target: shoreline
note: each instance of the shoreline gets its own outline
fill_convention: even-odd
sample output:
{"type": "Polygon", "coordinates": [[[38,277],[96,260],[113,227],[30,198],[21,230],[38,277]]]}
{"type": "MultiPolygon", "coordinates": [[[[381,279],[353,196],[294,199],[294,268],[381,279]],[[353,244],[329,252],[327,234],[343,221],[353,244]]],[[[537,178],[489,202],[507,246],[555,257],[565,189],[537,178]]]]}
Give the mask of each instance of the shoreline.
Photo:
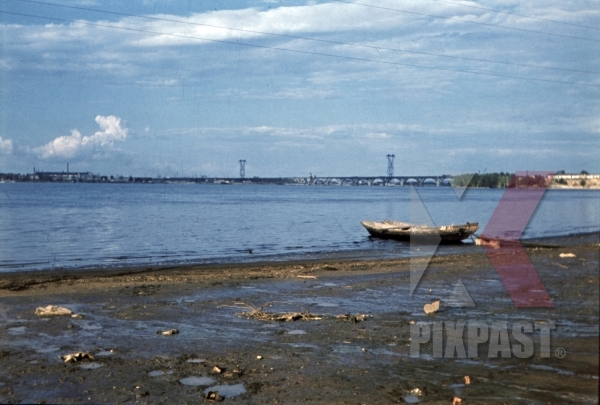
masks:
{"type": "MultiPolygon", "coordinates": [[[[140,276],[149,277],[157,276],[184,277],[188,276],[215,278],[219,272],[226,271],[230,277],[276,278],[286,277],[281,272],[285,269],[290,269],[290,276],[306,275],[311,272],[330,267],[340,268],[353,267],[401,266],[407,267],[410,261],[410,257],[390,258],[377,258],[377,251],[357,259],[357,252],[335,252],[318,258],[300,258],[288,260],[259,260],[251,262],[229,262],[176,265],[169,264],[161,265],[144,265],[109,268],[95,267],[70,269],[15,271],[0,273],[0,291],[4,290],[17,291],[37,285],[65,282],[92,280],[96,281],[140,276]]],[[[559,249],[574,246],[598,245],[600,241],[600,233],[592,232],[521,240],[522,244],[528,252],[533,249],[559,249]]],[[[468,252],[436,254],[432,257],[432,263],[451,262],[461,257],[475,258],[480,256],[485,257],[485,250],[472,244],[466,244],[468,252]]]]}

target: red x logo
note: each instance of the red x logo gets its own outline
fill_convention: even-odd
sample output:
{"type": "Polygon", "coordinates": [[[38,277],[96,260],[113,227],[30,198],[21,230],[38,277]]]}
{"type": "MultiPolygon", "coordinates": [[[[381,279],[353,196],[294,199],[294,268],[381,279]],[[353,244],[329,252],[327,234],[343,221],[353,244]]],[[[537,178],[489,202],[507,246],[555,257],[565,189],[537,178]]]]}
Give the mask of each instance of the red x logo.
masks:
{"type": "Polygon", "coordinates": [[[519,240],[524,229],[532,216],[544,193],[547,185],[552,180],[552,172],[516,172],[508,188],[507,188],[481,236],[486,253],[499,275],[502,282],[514,303],[518,307],[555,307],[549,295],[519,240]]]}

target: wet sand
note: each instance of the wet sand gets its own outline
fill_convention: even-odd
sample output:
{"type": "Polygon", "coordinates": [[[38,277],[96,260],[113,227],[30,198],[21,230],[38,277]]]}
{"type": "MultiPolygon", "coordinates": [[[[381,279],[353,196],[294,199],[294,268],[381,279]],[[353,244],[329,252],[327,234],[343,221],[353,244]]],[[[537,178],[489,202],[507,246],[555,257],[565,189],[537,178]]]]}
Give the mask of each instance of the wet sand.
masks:
{"type": "Polygon", "coordinates": [[[2,274],[0,285],[0,403],[122,403],[199,403],[206,389],[217,389],[231,403],[411,403],[450,404],[455,396],[462,399],[462,404],[480,403],[598,403],[599,311],[599,255],[598,234],[539,242],[526,250],[554,303],[554,308],[515,308],[482,248],[478,253],[434,257],[413,295],[409,295],[409,260],[327,260],[284,263],[208,266],[177,268],[145,268],[63,273],[26,273],[2,274]],[[422,345],[419,358],[410,357],[410,322],[462,321],[495,322],[556,322],[550,337],[550,358],[541,358],[539,332],[530,333],[535,349],[531,358],[487,358],[487,343],[482,344],[477,358],[434,358],[431,342],[422,345]],[[259,306],[270,301],[274,312],[305,311],[322,316],[320,320],[285,322],[261,321],[240,315],[241,310],[232,307],[236,301],[259,306]],[[465,285],[477,307],[448,307],[451,291],[459,280],[465,285]],[[33,314],[38,306],[59,305],[71,308],[80,318],[66,316],[43,318],[33,314]],[[58,355],[87,351],[95,360],[63,364],[58,355]],[[335,319],[336,314],[369,314],[367,321],[354,323],[335,319]],[[427,317],[423,305],[441,298],[443,310],[427,317]],[[156,331],[177,328],[180,333],[165,337],[156,331]],[[560,253],[573,253],[576,257],[560,258],[560,253]]]}

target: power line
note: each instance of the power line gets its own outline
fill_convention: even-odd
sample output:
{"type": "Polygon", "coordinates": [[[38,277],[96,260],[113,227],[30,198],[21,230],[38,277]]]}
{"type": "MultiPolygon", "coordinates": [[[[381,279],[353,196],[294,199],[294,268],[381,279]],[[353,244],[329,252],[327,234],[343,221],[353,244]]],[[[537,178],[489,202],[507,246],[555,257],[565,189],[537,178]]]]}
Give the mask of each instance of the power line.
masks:
{"type": "Polygon", "coordinates": [[[173,37],[228,44],[264,49],[268,49],[300,54],[320,56],[351,60],[365,62],[369,62],[389,65],[410,67],[469,74],[481,75],[495,77],[509,78],[522,80],[574,85],[591,86],[598,87],[600,84],[588,83],[582,82],[582,83],[548,79],[524,77],[473,70],[468,70],[454,69],[397,62],[378,60],[317,52],[299,50],[261,45],[232,41],[212,39],[180,34],[174,34],[155,31],[109,25],[84,21],[79,21],[21,13],[11,12],[0,10],[0,13],[4,14],[48,20],[53,21],[58,21],[73,24],[79,24],[127,31],[169,36],[173,37]]]}
{"type": "Polygon", "coordinates": [[[43,2],[34,0],[15,0],[17,1],[70,9],[116,15],[127,17],[139,18],[156,21],[170,22],[188,25],[208,27],[255,34],[265,35],[316,42],[365,48],[368,49],[407,53],[461,60],[465,60],[478,62],[500,64],[505,65],[540,69],[565,71],[579,73],[596,74],[600,74],[600,72],[587,71],[583,70],[557,67],[543,66],[520,63],[499,61],[477,58],[464,57],[419,51],[401,49],[360,44],[314,38],[285,34],[281,34],[245,29],[234,28],[230,27],[171,19],[139,15],[77,6],[70,6],[47,2],[43,2]]]}
{"type": "Polygon", "coordinates": [[[451,4],[463,7],[495,12],[495,13],[511,15],[526,18],[532,19],[554,23],[568,25],[581,28],[597,30],[600,30],[600,28],[561,21],[544,18],[521,14],[503,11],[477,6],[469,5],[446,0],[430,0],[444,3],[451,4]]]}
{"type": "Polygon", "coordinates": [[[337,2],[356,5],[384,10],[416,15],[459,22],[484,26],[493,27],[524,32],[544,35],[555,36],[566,38],[590,41],[595,42],[600,42],[600,40],[590,38],[573,36],[564,34],[553,33],[506,26],[481,22],[464,20],[456,18],[429,14],[418,12],[373,5],[349,1],[343,0],[333,0],[337,2]]]}

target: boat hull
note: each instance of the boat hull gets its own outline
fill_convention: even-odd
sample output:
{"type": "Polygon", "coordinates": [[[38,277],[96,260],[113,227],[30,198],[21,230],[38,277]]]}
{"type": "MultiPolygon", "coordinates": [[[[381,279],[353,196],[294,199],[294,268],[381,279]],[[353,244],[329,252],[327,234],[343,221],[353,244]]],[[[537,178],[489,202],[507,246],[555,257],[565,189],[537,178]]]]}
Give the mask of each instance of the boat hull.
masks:
{"type": "Polygon", "coordinates": [[[448,243],[458,243],[472,236],[478,229],[478,223],[469,223],[458,225],[451,225],[434,228],[392,221],[377,222],[367,221],[360,222],[367,230],[372,237],[429,244],[448,243]]]}

